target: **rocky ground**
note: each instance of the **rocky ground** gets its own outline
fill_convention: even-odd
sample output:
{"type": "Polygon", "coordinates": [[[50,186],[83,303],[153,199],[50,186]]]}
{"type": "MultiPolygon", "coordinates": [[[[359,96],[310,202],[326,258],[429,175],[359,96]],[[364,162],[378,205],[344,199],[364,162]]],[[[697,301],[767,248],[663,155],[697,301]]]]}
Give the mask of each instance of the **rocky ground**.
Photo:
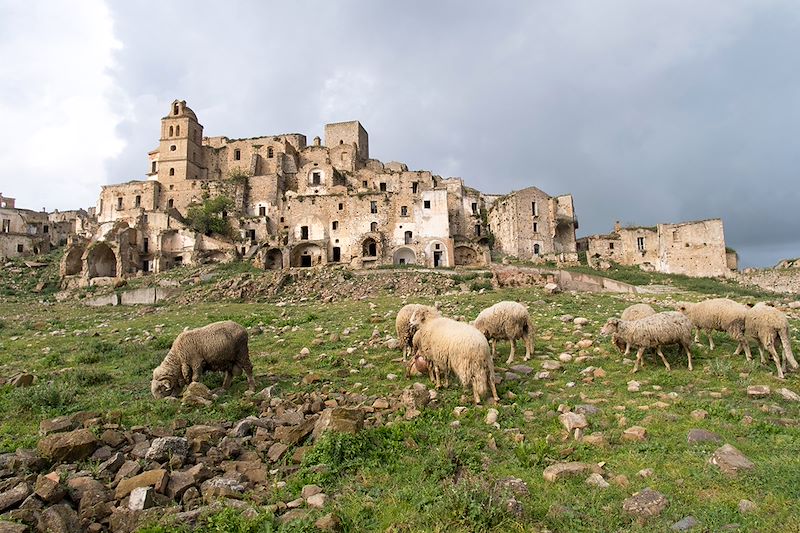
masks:
{"type": "MultiPolygon", "coordinates": [[[[638,374],[631,374],[632,358],[622,358],[598,332],[604,320],[639,300],[669,310],[679,298],[697,300],[718,294],[683,290],[642,295],[548,293],[540,287],[486,288],[483,273],[390,271],[367,274],[326,271],[315,277],[301,270],[273,293],[278,273],[187,268],[148,281],[184,289],[178,300],[155,306],[91,308],[39,294],[0,304],[0,515],[0,531],[292,531],[800,531],[800,515],[795,508],[800,482],[800,380],[797,372],[777,380],[774,367],[731,356],[735,345],[720,333],[716,349],[695,345],[693,373],[677,350],[666,351],[674,369],[668,373],[654,356],[638,374]],[[534,358],[504,365],[508,343],[500,343],[496,364],[500,402],[475,407],[457,384],[437,391],[421,375],[406,379],[394,333],[394,314],[405,302],[439,303],[446,315],[470,320],[483,308],[504,298],[526,302],[537,328],[534,358]],[[177,400],[153,400],[148,387],[151,373],[181,329],[230,318],[248,327],[258,389],[250,394],[240,378],[229,391],[220,390],[221,375],[209,374],[177,400]]],[[[790,316],[796,353],[800,318],[794,297],[777,295],[773,300],[790,316]]]]}

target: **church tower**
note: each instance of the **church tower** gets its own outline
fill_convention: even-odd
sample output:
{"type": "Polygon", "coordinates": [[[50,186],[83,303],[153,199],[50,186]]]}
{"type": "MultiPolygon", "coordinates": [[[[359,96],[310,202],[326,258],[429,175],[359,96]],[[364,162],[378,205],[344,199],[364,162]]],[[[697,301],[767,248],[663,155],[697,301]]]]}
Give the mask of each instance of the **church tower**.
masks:
{"type": "Polygon", "coordinates": [[[157,180],[163,184],[167,184],[185,180],[200,179],[204,177],[202,159],[202,143],[203,127],[198,121],[194,112],[187,106],[185,101],[176,100],[171,104],[169,114],[161,119],[161,133],[158,151],[157,180]]]}

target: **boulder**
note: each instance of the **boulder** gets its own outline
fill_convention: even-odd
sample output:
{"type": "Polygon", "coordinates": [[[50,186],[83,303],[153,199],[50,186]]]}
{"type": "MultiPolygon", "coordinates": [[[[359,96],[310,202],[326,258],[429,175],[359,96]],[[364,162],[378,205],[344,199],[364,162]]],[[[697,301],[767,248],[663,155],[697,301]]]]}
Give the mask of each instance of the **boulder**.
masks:
{"type": "Polygon", "coordinates": [[[38,442],[37,449],[41,456],[54,462],[70,462],[83,460],[91,455],[98,446],[98,441],[89,429],[77,429],[77,430],[49,435],[38,442]]]}
{"type": "Polygon", "coordinates": [[[128,508],[135,511],[138,510],[144,510],[154,506],[154,492],[153,488],[148,486],[149,487],[138,487],[132,490],[129,497],[128,508]]]}
{"type": "Polygon", "coordinates": [[[641,491],[634,494],[623,501],[623,511],[640,519],[644,519],[658,515],[667,507],[669,503],[666,497],[662,494],[649,488],[646,488],[641,491]]]}
{"type": "Polygon", "coordinates": [[[157,469],[144,472],[131,478],[121,480],[117,486],[115,493],[115,499],[121,499],[128,495],[134,489],[138,487],[143,487],[152,486],[159,492],[163,493],[166,489],[168,483],[169,475],[167,471],[163,469],[157,469]]]}
{"type": "Polygon", "coordinates": [[[216,477],[203,482],[201,486],[201,492],[206,502],[216,498],[227,498],[240,499],[243,497],[246,487],[242,484],[232,479],[221,477],[216,477]]]}
{"type": "Polygon", "coordinates": [[[314,429],[318,418],[314,416],[307,419],[303,422],[294,426],[279,426],[275,428],[274,436],[276,440],[284,444],[292,446],[296,445],[304,440],[314,429]]]}
{"type": "Polygon", "coordinates": [[[34,492],[37,496],[47,503],[56,503],[63,499],[66,494],[65,488],[61,485],[59,477],[57,473],[53,473],[53,475],[46,475],[48,476],[38,475],[36,482],[34,492]]]}
{"type": "Polygon", "coordinates": [[[694,428],[689,431],[687,435],[687,444],[694,444],[706,442],[722,443],[722,439],[719,435],[713,432],[702,429],[694,428]]]}
{"type": "Polygon", "coordinates": [[[364,411],[359,408],[350,408],[335,407],[325,409],[317,420],[312,433],[312,437],[315,441],[323,434],[328,431],[348,433],[354,434],[363,429],[364,415],[364,411]]]}
{"type": "Polygon", "coordinates": [[[185,458],[188,452],[189,448],[188,440],[183,437],[163,437],[154,439],[144,457],[149,461],[162,462],[169,460],[173,457],[185,458]]]}
{"type": "Polygon", "coordinates": [[[569,477],[578,476],[590,473],[596,473],[601,474],[602,470],[598,465],[580,462],[566,462],[564,463],[558,463],[551,465],[544,469],[543,476],[546,481],[555,482],[569,477]]]}
{"type": "Polygon", "coordinates": [[[728,444],[726,444],[716,450],[709,459],[709,463],[718,467],[723,472],[729,475],[734,476],[743,470],[749,470],[753,469],[755,465],[743,454],[738,449],[728,444]]]}
{"type": "Polygon", "coordinates": [[[31,490],[27,483],[20,483],[11,489],[0,493],[0,513],[8,509],[15,507],[21,503],[31,494],[31,490]]]}
{"type": "Polygon", "coordinates": [[[44,510],[40,515],[37,528],[41,531],[45,531],[49,533],[82,533],[83,529],[76,513],[72,508],[67,505],[62,504],[50,507],[44,510]]]}

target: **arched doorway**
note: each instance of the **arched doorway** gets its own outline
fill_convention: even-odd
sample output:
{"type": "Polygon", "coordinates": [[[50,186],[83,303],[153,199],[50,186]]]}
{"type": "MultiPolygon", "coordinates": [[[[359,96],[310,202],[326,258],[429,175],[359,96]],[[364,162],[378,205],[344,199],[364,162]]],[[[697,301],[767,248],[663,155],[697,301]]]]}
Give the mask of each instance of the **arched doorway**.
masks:
{"type": "Polygon", "coordinates": [[[377,244],[374,238],[369,237],[363,241],[362,246],[362,257],[377,257],[377,244]]]}
{"type": "Polygon", "coordinates": [[[66,276],[68,276],[80,274],[83,268],[82,262],[82,258],[84,251],[84,247],[80,246],[74,246],[66,253],[64,261],[64,271],[66,276]]]}
{"type": "Polygon", "coordinates": [[[117,273],[116,264],[116,256],[110,247],[104,243],[98,243],[91,249],[87,258],[89,278],[102,277],[116,277],[117,273]]]}
{"type": "Polygon", "coordinates": [[[405,265],[416,264],[416,255],[414,251],[410,248],[406,247],[398,248],[394,253],[393,258],[393,264],[398,265],[405,265]]]}
{"type": "Polygon", "coordinates": [[[273,248],[268,251],[265,258],[265,268],[268,270],[279,270],[283,268],[283,258],[281,250],[276,248],[273,248]]]}
{"type": "Polygon", "coordinates": [[[294,248],[291,255],[291,267],[309,267],[323,263],[322,262],[322,257],[323,251],[321,247],[315,244],[302,244],[294,248]]]}
{"type": "Polygon", "coordinates": [[[459,246],[454,249],[454,261],[456,266],[464,266],[473,265],[477,264],[477,254],[475,250],[470,247],[466,246],[459,246]]]}

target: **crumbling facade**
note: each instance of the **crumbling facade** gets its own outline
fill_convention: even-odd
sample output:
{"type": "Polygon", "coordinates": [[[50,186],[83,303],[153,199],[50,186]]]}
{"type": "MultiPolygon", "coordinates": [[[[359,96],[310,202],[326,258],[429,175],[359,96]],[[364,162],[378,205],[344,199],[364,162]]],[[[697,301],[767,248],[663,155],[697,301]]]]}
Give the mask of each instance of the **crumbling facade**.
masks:
{"type": "Polygon", "coordinates": [[[71,242],[62,266],[62,275],[82,285],[96,278],[112,278],[166,270],[176,265],[226,261],[242,256],[267,269],[339,264],[362,268],[390,265],[419,265],[431,267],[480,266],[490,262],[490,223],[505,247],[521,257],[536,247],[526,241],[537,241],[541,254],[574,252],[574,226],[565,228],[564,220],[574,221],[571,196],[552,199],[537,189],[528,189],[505,197],[494,223],[489,206],[497,199],[465,186],[460,178],[444,179],[427,171],[412,171],[403,163],[370,159],[368,133],[358,121],[326,124],[323,140],[316,136],[309,145],[304,134],[293,133],[242,139],[206,137],[195,113],[182,100],[171,103],[168,115],[161,120],[159,146],[148,154],[148,179],[103,187],[96,208],[98,227],[91,239],[71,242]],[[527,236],[524,250],[511,245],[517,228],[510,198],[527,198],[530,193],[542,199],[542,234],[527,236]],[[226,198],[225,209],[213,214],[229,224],[230,234],[197,231],[196,211],[216,198],[226,198]]]}
{"type": "Polygon", "coordinates": [[[578,250],[586,253],[590,265],[599,266],[603,261],[614,262],[623,265],[637,265],[646,270],[697,277],[716,277],[729,276],[736,267],[736,253],[726,249],[723,224],[720,218],[672,224],[661,224],[651,227],[633,227],[623,228],[617,222],[612,234],[586,236],[578,240],[578,250]]]}

